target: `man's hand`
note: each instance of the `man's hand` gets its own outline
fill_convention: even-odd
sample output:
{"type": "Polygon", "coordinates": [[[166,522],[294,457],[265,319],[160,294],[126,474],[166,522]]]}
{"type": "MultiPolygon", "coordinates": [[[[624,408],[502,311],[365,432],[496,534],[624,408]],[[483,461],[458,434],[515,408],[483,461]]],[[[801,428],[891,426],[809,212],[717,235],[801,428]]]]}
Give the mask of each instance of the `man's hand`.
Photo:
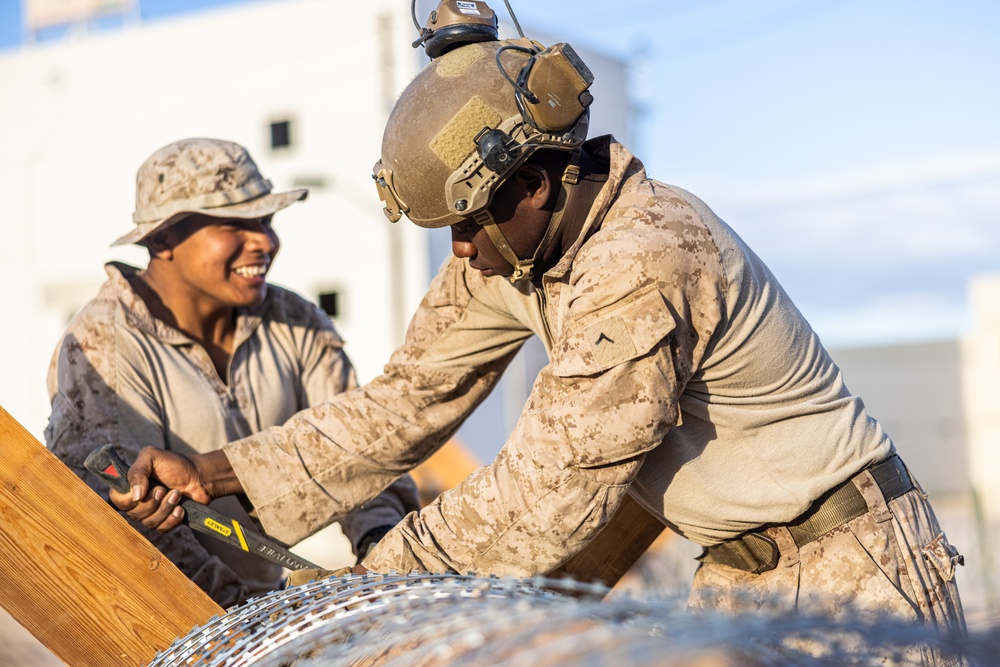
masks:
{"type": "Polygon", "coordinates": [[[129,495],[110,491],[109,496],[113,504],[133,519],[139,521],[145,526],[165,533],[179,525],[184,517],[183,508],[179,504],[182,494],[206,505],[215,497],[243,491],[222,450],[207,454],[195,455],[189,458],[176,453],[152,447],[142,449],[129,470],[128,478],[131,489],[129,495]],[[164,486],[150,485],[151,477],[159,480],[164,486]]]}
{"type": "Polygon", "coordinates": [[[348,566],[333,570],[319,569],[305,569],[292,571],[287,579],[285,583],[285,587],[293,587],[316,580],[346,577],[351,574],[367,574],[368,570],[359,564],[352,567],[348,566]]]}
{"type": "Polygon", "coordinates": [[[200,478],[200,472],[194,459],[197,455],[191,458],[172,452],[152,447],[144,447],[139,453],[128,474],[132,500],[137,502],[146,496],[150,478],[154,477],[169,488],[174,489],[195,500],[206,504],[212,500],[212,496],[204,486],[200,478]]]}
{"type": "Polygon", "coordinates": [[[131,518],[141,523],[147,528],[166,533],[182,523],[184,515],[184,509],[179,506],[181,498],[180,492],[157,485],[152,487],[149,493],[144,495],[137,501],[133,500],[133,495],[118,493],[112,488],[109,493],[109,498],[116,507],[124,512],[131,518]]]}

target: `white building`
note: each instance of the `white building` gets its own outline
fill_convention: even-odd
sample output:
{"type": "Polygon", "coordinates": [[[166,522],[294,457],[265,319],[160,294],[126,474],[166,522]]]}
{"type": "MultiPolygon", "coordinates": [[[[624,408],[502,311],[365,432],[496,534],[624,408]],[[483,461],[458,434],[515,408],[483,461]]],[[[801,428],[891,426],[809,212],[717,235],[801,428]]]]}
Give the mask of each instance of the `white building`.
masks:
{"type": "Polygon", "coordinates": [[[970,478],[986,516],[1000,523],[1000,275],[979,277],[970,284],[969,299],[974,317],[972,330],[962,342],[962,393],[970,478]]]}
{"type": "MultiPolygon", "coordinates": [[[[416,35],[408,0],[370,0],[352,5],[326,0],[278,0],[243,4],[149,23],[126,22],[121,28],[85,33],[0,54],[0,201],[4,202],[0,254],[0,405],[41,439],[50,409],[44,382],[50,356],[69,318],[96,294],[105,277],[102,265],[113,258],[144,266],[147,257],[141,248],[109,248],[110,242],[131,228],[135,170],[156,148],[183,137],[204,136],[229,139],[245,145],[277,188],[309,187],[310,198],[279,213],[275,222],[283,247],[269,279],[321,303],[332,312],[362,381],[376,376],[397,344],[434,271],[451,249],[447,229],[429,233],[403,221],[393,226],[385,219],[369,173],[378,156],[383,125],[398,93],[427,61],[411,44],[416,35]]],[[[597,77],[591,134],[609,132],[626,141],[631,111],[624,64],[574,45],[597,77]]],[[[498,451],[527,390],[509,379],[481,409],[460,434],[484,458],[498,451]]],[[[297,547],[298,552],[329,567],[343,566],[322,534],[297,547]]],[[[46,652],[5,620],[0,610],[0,642],[22,646],[46,666],[46,652]]],[[[512,379],[532,379],[519,358],[509,370],[512,379]]],[[[547,44],[557,42],[524,26],[529,36],[547,44]]],[[[420,2],[423,18],[435,3],[420,2]]],[[[504,25],[500,36],[515,36],[504,25]]]]}
{"type": "MultiPolygon", "coordinates": [[[[135,169],[154,149],[185,136],[229,138],[248,147],[276,188],[310,187],[310,199],[279,214],[275,225],[284,245],[270,278],[330,307],[363,381],[374,377],[402,338],[409,317],[449,247],[447,230],[431,234],[405,222],[393,226],[385,219],[369,173],[379,153],[382,129],[396,96],[427,59],[410,45],[416,35],[407,0],[374,0],[352,5],[348,17],[343,3],[324,0],[287,0],[249,3],[145,24],[125,23],[121,28],[79,35],[0,55],[0,200],[5,201],[0,266],[0,305],[6,321],[0,329],[0,404],[40,438],[49,413],[44,378],[50,355],[68,319],[95,294],[105,278],[102,263],[115,258],[142,265],[146,257],[142,248],[108,248],[112,241],[131,227],[135,169]]],[[[610,132],[626,140],[630,112],[624,64],[578,48],[597,78],[591,134],[610,132]]],[[[505,435],[491,432],[482,437],[497,450],[505,435]]],[[[466,439],[479,440],[472,424],[466,439]]],[[[501,36],[514,36],[502,26],[501,36]]],[[[493,430],[493,420],[480,427],[493,430]]]]}

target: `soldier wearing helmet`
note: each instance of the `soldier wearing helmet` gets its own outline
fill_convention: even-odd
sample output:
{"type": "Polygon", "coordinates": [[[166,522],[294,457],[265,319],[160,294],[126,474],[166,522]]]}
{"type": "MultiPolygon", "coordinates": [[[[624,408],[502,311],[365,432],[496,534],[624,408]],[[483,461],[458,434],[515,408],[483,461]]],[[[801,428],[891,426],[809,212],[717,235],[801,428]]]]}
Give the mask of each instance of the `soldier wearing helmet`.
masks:
{"type": "Polygon", "coordinates": [[[953,573],[962,556],[946,540],[926,499],[880,425],[849,390],[828,352],[766,266],[704,202],[682,189],[649,179],[641,162],[611,137],[586,138],[588,72],[570,48],[546,49],[521,41],[465,44],[436,57],[406,88],[390,116],[373,176],[390,220],[406,216],[421,227],[451,227],[454,256],[441,268],[382,376],[326,406],[299,414],[282,428],[229,444],[222,454],[194,465],[145,450],[133,470],[137,493],[144,492],[147,473],[182,466],[172,480],[210,494],[247,492],[268,532],[292,542],[356,506],[432,453],[487,395],[526,338],[538,335],[549,355],[512,434],[496,459],[388,533],[362,564],[375,571],[420,569],[525,576],[551,573],[584,548],[609,523],[627,494],[666,526],[704,547],[691,598],[692,606],[754,611],[764,605],[816,613],[893,613],[946,631],[963,632],[964,620],[953,573]],[[280,461],[281,479],[259,464],[264,461],[280,461]]]}

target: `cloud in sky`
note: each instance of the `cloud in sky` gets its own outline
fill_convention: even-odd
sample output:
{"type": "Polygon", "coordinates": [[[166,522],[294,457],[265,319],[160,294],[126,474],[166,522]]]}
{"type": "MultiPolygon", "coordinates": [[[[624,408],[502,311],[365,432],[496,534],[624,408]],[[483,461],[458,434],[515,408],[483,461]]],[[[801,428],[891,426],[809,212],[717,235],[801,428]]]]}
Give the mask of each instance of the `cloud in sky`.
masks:
{"type": "Polygon", "coordinates": [[[851,307],[841,308],[820,306],[805,312],[808,320],[827,346],[833,348],[867,347],[880,345],[956,339],[956,332],[968,330],[972,320],[964,303],[934,292],[910,292],[897,294],[879,294],[872,299],[851,307]]]}
{"type": "Polygon", "coordinates": [[[691,190],[734,227],[769,265],[810,320],[830,344],[880,343],[959,336],[967,325],[967,283],[976,275],[1000,272],[1000,123],[1000,88],[989,84],[1000,78],[1000,43],[995,38],[1000,6],[981,0],[959,0],[954,4],[876,0],[863,2],[772,0],[744,4],[734,0],[692,0],[661,9],[642,1],[623,2],[601,23],[582,33],[588,39],[616,40],[624,54],[628,44],[646,44],[636,62],[643,130],[636,150],[655,177],[691,190]]]}
{"type": "Polygon", "coordinates": [[[970,317],[966,310],[967,282],[976,275],[1000,272],[1000,150],[931,157],[900,164],[879,164],[786,180],[748,184],[716,184],[700,194],[762,256],[830,344],[856,344],[867,336],[880,341],[960,336],[970,317]]]}
{"type": "Polygon", "coordinates": [[[782,244],[782,239],[794,240],[806,234],[818,246],[837,245],[848,257],[863,261],[882,259],[891,247],[896,255],[918,261],[945,256],[985,257],[996,258],[1000,233],[1000,153],[994,152],[931,157],[899,164],[863,165],[855,169],[750,185],[738,184],[722,186],[716,195],[729,205],[749,214],[748,226],[769,237],[769,244],[798,252],[796,244],[782,244]]]}

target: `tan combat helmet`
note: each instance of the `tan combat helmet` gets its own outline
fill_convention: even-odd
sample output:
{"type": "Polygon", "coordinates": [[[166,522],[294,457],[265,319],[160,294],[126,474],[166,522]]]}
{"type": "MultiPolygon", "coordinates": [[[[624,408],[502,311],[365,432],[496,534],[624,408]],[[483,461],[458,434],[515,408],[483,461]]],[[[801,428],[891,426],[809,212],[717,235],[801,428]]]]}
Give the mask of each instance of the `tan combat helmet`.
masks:
{"type": "Polygon", "coordinates": [[[510,281],[530,279],[534,261],[540,257],[559,224],[566,194],[580,172],[574,163],[587,133],[592,75],[570,46],[562,43],[547,49],[527,40],[474,42],[448,51],[428,64],[402,93],[389,118],[383,137],[381,159],[372,171],[386,215],[394,223],[404,214],[416,225],[427,228],[445,227],[470,218],[484,226],[495,246],[515,269],[510,281]],[[542,243],[531,258],[517,258],[494,221],[488,207],[499,186],[538,149],[553,149],[571,153],[556,209],[542,243]]]}
{"type": "Polygon", "coordinates": [[[189,138],[172,143],[156,151],[140,166],[136,176],[136,201],[133,216],[135,228],[115,241],[112,246],[138,243],[190,215],[197,214],[226,219],[252,219],[266,217],[306,197],[308,192],[305,188],[279,193],[272,192],[272,182],[263,177],[246,148],[233,142],[206,138],[189,138]]]}

